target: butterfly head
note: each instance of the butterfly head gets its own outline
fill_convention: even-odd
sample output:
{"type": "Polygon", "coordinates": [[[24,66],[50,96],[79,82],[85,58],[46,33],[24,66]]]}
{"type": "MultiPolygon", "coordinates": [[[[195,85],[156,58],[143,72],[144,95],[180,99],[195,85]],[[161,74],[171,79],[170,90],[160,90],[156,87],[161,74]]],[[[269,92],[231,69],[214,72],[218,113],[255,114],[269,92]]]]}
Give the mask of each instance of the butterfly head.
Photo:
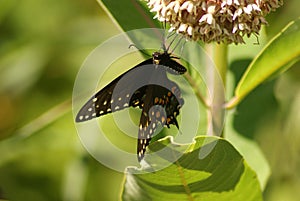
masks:
{"type": "Polygon", "coordinates": [[[165,51],[166,52],[160,53],[162,52],[154,52],[152,55],[153,63],[156,65],[161,65],[166,67],[171,70],[170,73],[174,74],[182,74],[186,72],[186,68],[174,60],[172,59],[175,58],[179,58],[177,57],[172,57],[169,53],[165,51]]]}

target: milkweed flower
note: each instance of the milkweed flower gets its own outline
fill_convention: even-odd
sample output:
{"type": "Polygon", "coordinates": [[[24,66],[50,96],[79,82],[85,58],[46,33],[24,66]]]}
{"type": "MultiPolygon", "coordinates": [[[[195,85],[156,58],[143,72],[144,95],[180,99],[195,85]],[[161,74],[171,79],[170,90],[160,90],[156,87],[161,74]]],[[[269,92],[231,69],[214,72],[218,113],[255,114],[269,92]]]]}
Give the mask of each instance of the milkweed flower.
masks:
{"type": "Polygon", "coordinates": [[[230,43],[244,43],[243,36],[249,36],[252,34],[258,35],[262,25],[266,25],[267,23],[265,16],[283,4],[283,0],[147,0],[147,4],[150,9],[150,11],[156,13],[155,18],[162,22],[168,22],[170,25],[170,31],[175,31],[184,35],[188,38],[196,41],[201,40],[208,43],[215,41],[219,43],[222,42],[229,44],[230,43]]]}

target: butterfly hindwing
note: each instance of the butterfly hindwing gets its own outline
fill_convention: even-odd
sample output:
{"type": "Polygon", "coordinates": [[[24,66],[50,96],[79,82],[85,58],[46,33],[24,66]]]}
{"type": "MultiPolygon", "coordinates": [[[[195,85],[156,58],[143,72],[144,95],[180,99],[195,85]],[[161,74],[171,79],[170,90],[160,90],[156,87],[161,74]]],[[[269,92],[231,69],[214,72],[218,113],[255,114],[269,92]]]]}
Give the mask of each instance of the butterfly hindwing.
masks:
{"type": "Polygon", "coordinates": [[[174,83],[170,81],[168,82],[173,84],[170,90],[162,86],[156,85],[148,85],[146,91],[145,99],[144,102],[145,106],[143,108],[140,120],[139,126],[137,148],[138,160],[141,161],[144,156],[146,149],[150,142],[152,137],[156,130],[159,124],[163,126],[165,125],[168,127],[172,124],[176,125],[178,129],[178,124],[176,118],[179,113],[179,109],[181,108],[183,103],[183,99],[181,98],[181,94],[177,92],[176,96],[172,91],[178,86],[174,83]]]}

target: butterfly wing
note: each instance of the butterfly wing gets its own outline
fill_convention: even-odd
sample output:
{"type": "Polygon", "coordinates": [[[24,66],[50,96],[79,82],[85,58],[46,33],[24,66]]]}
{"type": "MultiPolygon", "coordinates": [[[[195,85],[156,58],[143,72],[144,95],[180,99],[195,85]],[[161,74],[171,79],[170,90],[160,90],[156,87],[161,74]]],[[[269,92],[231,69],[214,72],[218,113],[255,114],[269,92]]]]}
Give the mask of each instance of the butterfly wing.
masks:
{"type": "Polygon", "coordinates": [[[178,129],[179,127],[176,118],[179,113],[179,109],[183,106],[183,99],[181,98],[179,89],[174,82],[169,81],[169,85],[172,84],[172,86],[169,91],[169,89],[165,87],[157,85],[148,85],[146,89],[146,94],[144,98],[144,107],[143,107],[139,125],[137,148],[138,161],[140,161],[143,159],[146,149],[150,142],[152,137],[155,132],[157,128],[158,124],[165,125],[169,127],[170,124],[174,124],[178,129]]]}
{"type": "Polygon", "coordinates": [[[121,75],[115,79],[110,83],[91,97],[79,111],[76,117],[76,122],[81,122],[85,121],[113,112],[132,106],[134,107],[141,106],[141,102],[138,102],[138,98],[142,95],[134,92],[136,87],[138,87],[139,83],[137,78],[144,79],[145,75],[149,76],[153,73],[154,69],[153,60],[152,58],[142,62],[126,72],[121,75]],[[145,66],[145,69],[137,69],[142,66],[145,66]],[[150,65],[150,68],[146,66],[146,65],[150,65]]]}

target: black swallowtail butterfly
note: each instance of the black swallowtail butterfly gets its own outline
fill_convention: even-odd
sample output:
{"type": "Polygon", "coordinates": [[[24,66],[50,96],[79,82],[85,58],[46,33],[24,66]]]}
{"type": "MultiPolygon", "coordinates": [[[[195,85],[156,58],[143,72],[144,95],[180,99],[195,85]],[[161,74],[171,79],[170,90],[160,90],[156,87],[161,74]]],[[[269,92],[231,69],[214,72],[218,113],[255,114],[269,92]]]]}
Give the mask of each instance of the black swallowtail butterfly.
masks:
{"type": "Polygon", "coordinates": [[[115,79],[89,99],[83,107],[81,108],[76,117],[76,122],[81,122],[129,107],[139,107],[142,111],[139,125],[137,149],[138,161],[142,160],[144,156],[146,148],[159,123],[168,127],[172,124],[179,128],[176,118],[184,102],[181,96],[181,92],[177,84],[168,79],[167,72],[174,74],[182,74],[186,72],[186,68],[174,60],[173,59],[178,57],[174,57],[165,50],[163,53],[155,52],[152,54],[152,58],[148,59],[132,68],[115,79]]]}

